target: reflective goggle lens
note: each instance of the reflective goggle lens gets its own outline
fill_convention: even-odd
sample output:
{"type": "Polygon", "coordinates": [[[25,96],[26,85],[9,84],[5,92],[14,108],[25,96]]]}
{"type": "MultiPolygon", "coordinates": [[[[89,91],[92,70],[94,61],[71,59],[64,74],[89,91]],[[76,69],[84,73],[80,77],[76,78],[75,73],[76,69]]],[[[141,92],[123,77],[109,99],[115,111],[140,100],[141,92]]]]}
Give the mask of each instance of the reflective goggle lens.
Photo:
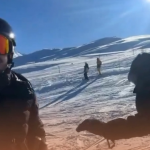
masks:
{"type": "Polygon", "coordinates": [[[9,52],[9,40],[3,36],[1,34],[0,36],[0,54],[2,55],[10,53],[9,52]]]}

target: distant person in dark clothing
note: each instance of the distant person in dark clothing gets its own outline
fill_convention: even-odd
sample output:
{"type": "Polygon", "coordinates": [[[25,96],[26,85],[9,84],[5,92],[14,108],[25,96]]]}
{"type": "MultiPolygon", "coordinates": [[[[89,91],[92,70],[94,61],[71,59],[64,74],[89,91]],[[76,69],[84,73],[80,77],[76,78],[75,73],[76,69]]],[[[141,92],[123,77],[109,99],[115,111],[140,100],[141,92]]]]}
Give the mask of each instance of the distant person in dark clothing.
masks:
{"type": "Polygon", "coordinates": [[[101,73],[101,67],[102,63],[100,59],[101,58],[97,58],[97,72],[98,70],[100,76],[101,73]]]}
{"type": "Polygon", "coordinates": [[[85,80],[89,80],[87,73],[88,73],[89,69],[88,63],[86,62],[85,61],[84,72],[84,76],[85,80]]]}

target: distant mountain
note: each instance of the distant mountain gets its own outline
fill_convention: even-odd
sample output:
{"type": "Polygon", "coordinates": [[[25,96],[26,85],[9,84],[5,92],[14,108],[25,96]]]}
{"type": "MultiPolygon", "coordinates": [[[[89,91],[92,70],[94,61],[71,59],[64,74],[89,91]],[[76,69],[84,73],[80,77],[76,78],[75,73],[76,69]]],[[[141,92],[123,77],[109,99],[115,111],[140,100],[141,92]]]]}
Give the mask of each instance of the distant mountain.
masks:
{"type": "Polygon", "coordinates": [[[29,54],[14,58],[15,66],[19,66],[21,65],[30,63],[35,62],[41,62],[49,60],[58,59],[67,57],[71,57],[80,56],[86,54],[98,52],[101,52],[98,50],[99,51],[94,51],[94,49],[96,49],[102,46],[107,45],[116,41],[121,40],[121,38],[113,37],[109,37],[107,38],[103,38],[92,42],[88,44],[86,44],[76,47],[71,47],[60,49],[43,49],[29,54]]]}
{"type": "Polygon", "coordinates": [[[18,57],[23,55],[15,50],[13,58],[17,58],[18,57]]]}
{"type": "Polygon", "coordinates": [[[142,35],[140,36],[135,36],[123,39],[115,37],[109,37],[100,39],[87,44],[82,45],[77,47],[71,47],[60,49],[44,49],[25,55],[23,55],[19,53],[16,51],[14,57],[15,66],[19,66],[27,64],[32,63],[42,62],[50,60],[60,59],[70,57],[68,58],[74,57],[81,56],[89,54],[100,53],[98,54],[112,52],[123,51],[134,48],[150,48],[150,35],[142,35]]]}

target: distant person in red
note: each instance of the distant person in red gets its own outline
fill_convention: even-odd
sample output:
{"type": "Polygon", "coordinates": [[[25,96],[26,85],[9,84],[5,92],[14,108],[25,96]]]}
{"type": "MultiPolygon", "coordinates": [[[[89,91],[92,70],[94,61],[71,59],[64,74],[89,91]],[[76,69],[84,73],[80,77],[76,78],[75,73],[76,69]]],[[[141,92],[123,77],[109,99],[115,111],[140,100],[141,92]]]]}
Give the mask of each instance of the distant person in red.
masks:
{"type": "Polygon", "coordinates": [[[101,72],[101,67],[102,63],[100,59],[101,58],[97,58],[97,70],[100,76],[101,72]]]}
{"type": "Polygon", "coordinates": [[[134,83],[135,87],[133,91],[136,95],[135,103],[137,112],[136,114],[132,116],[128,116],[127,119],[119,118],[109,121],[106,123],[96,119],[87,119],[82,122],[77,128],[76,131],[78,132],[85,131],[85,130],[95,134],[98,135],[102,136],[108,140],[112,140],[113,141],[121,139],[126,139],[136,137],[141,137],[150,134],[150,54],[146,53],[142,53],[144,54],[139,54],[132,63],[130,69],[128,76],[129,81],[134,83]]]}

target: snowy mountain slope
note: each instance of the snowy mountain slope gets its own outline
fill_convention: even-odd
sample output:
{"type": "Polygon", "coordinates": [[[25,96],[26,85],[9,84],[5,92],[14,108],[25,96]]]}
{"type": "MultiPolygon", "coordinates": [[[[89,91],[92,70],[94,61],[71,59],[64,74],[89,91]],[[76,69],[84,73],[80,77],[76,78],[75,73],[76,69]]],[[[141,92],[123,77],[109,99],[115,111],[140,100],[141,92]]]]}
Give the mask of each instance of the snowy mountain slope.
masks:
{"type": "Polygon", "coordinates": [[[110,38],[104,38],[93,42],[88,44],[77,47],[73,47],[61,49],[51,49],[53,50],[48,49],[44,49],[21,57],[17,57],[14,61],[15,61],[15,65],[16,67],[19,66],[26,64],[42,62],[45,62],[51,60],[61,59],[71,57],[69,58],[80,56],[84,56],[89,54],[104,53],[113,52],[122,51],[133,48],[149,48],[150,46],[150,44],[148,44],[149,39],[150,41],[150,36],[146,35],[148,36],[141,36],[133,37],[122,39],[114,37],[110,38]],[[142,43],[145,42],[147,43],[142,43]]]}
{"type": "MultiPolygon", "coordinates": [[[[141,49],[140,45],[144,46],[144,42],[149,40],[150,36],[139,36],[137,37],[132,37],[113,42],[103,46],[106,50],[102,53],[97,47],[93,49],[94,53],[85,53],[80,56],[74,52],[74,57],[61,57],[61,59],[51,60],[21,65],[14,68],[16,70],[23,73],[32,83],[37,94],[40,110],[40,115],[45,125],[49,150],[84,150],[98,140],[103,138],[86,132],[78,133],[75,130],[78,124],[85,119],[88,118],[94,117],[103,121],[107,121],[119,117],[125,118],[129,115],[136,113],[135,104],[135,96],[132,91],[133,91],[134,85],[127,80],[127,75],[131,62],[141,51],[150,52],[150,48],[141,49]],[[88,62],[90,68],[89,75],[90,80],[87,82],[83,80],[83,67],[85,61],[88,62]],[[96,58],[100,56],[103,63],[102,68],[102,75],[99,77],[96,67],[96,58]],[[118,48],[115,52],[115,45],[118,48]],[[111,52],[110,47],[114,48],[111,52]]],[[[148,149],[150,139],[147,135],[146,137],[136,138],[125,140],[120,140],[116,141],[116,145],[112,150],[140,150],[144,148],[148,149]]],[[[106,141],[92,146],[88,150],[108,149],[106,141]]]]}
{"type": "Polygon", "coordinates": [[[18,57],[14,60],[16,68],[18,72],[25,73],[31,71],[35,71],[42,70],[48,67],[56,66],[58,65],[56,60],[61,58],[63,63],[64,60],[63,59],[66,58],[74,58],[82,56],[83,57],[89,55],[106,55],[111,53],[115,53],[122,52],[129,49],[133,49],[135,50],[141,48],[141,49],[145,48],[149,48],[150,45],[149,44],[150,36],[146,35],[148,36],[137,36],[123,39],[115,38],[116,37],[110,38],[104,38],[91,43],[86,45],[81,46],[77,48],[65,48],[61,50],[59,49],[54,49],[52,50],[46,49],[39,51],[26,55],[24,55],[20,57],[18,57]],[[100,45],[101,44],[102,46],[98,46],[96,45],[100,45]],[[51,63],[48,62],[51,60],[51,63]],[[102,45],[102,44],[106,44],[104,45],[102,45]],[[93,49],[92,47],[93,45],[93,49]],[[27,66],[27,70],[26,68],[27,66]]]}
{"type": "Polygon", "coordinates": [[[17,58],[18,57],[23,55],[15,50],[14,53],[13,58],[17,58]]]}
{"type": "Polygon", "coordinates": [[[31,63],[34,62],[42,62],[44,61],[57,59],[64,58],[79,56],[83,53],[88,54],[92,49],[97,47],[100,46],[111,43],[115,41],[120,40],[120,38],[113,37],[111,38],[104,38],[93,42],[88,44],[77,47],[73,47],[61,49],[45,49],[38,51],[35,52],[24,56],[19,58],[19,57],[15,59],[15,65],[18,66],[25,64],[31,63]]]}

